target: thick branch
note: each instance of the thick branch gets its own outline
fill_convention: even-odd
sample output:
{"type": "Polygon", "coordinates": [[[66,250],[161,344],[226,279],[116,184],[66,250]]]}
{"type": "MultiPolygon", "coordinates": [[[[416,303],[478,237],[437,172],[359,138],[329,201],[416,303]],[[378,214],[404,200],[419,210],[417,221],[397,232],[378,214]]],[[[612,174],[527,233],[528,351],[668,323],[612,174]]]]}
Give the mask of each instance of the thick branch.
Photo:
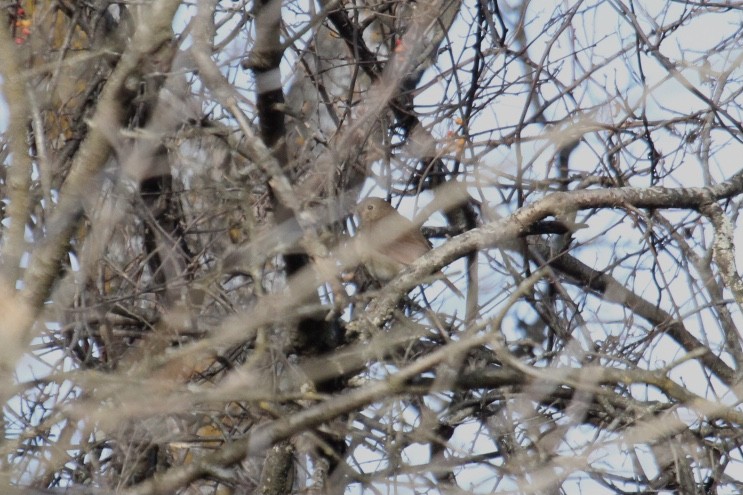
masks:
{"type": "MultiPolygon", "coordinates": [[[[381,326],[390,314],[401,294],[413,287],[427,274],[440,269],[447,264],[472,251],[507,245],[527,232],[531,226],[549,216],[559,216],[562,212],[598,208],[680,208],[699,209],[711,203],[743,192],[743,171],[720,185],[704,188],[624,188],[554,193],[530,205],[520,209],[508,217],[462,234],[418,259],[409,270],[388,284],[387,289],[372,303],[362,319],[350,323],[348,329],[362,333],[364,328],[381,326]]],[[[646,301],[629,292],[620,302],[657,325],[662,325],[666,332],[688,351],[700,348],[701,343],[685,330],[682,324],[646,301]]],[[[735,382],[735,373],[716,356],[708,352],[700,359],[726,383],[735,382]]],[[[591,289],[604,293],[609,286],[608,275],[590,271],[582,279],[591,289]]],[[[610,287],[621,286],[615,280],[610,287]]]]}
{"type": "Polygon", "coordinates": [[[90,184],[102,170],[110,156],[112,134],[117,132],[124,122],[128,105],[133,95],[130,88],[136,86],[140,68],[148,57],[170,38],[172,19],[181,2],[174,0],[160,0],[151,7],[149,15],[143,16],[128,49],[124,53],[102,92],[94,115],[91,121],[91,127],[76,156],[68,176],[61,190],[59,203],[48,223],[50,227],[45,240],[34,252],[24,279],[23,297],[34,313],[38,311],[51,292],[52,285],[58,274],[58,268],[67,251],[67,243],[83,213],[82,199],[90,194],[90,184]]]}
{"type": "Polygon", "coordinates": [[[21,257],[25,249],[24,235],[29,213],[32,164],[27,142],[27,129],[30,118],[29,111],[30,107],[26,92],[25,79],[22,75],[21,67],[16,58],[17,51],[8,30],[9,23],[5,15],[0,15],[0,71],[3,93],[9,109],[8,130],[9,146],[12,153],[12,163],[8,170],[7,179],[9,201],[7,212],[11,222],[3,239],[3,273],[9,286],[14,287],[19,274],[21,257]]]}

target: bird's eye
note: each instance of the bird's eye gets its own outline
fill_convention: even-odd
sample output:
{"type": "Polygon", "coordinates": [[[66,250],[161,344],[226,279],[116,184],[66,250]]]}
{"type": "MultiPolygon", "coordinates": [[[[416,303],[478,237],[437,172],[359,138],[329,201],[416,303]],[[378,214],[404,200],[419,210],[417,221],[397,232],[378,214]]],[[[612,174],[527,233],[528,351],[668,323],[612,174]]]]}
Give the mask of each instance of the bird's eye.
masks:
{"type": "Polygon", "coordinates": [[[373,210],[373,205],[368,205],[367,208],[367,210],[373,210]]]}

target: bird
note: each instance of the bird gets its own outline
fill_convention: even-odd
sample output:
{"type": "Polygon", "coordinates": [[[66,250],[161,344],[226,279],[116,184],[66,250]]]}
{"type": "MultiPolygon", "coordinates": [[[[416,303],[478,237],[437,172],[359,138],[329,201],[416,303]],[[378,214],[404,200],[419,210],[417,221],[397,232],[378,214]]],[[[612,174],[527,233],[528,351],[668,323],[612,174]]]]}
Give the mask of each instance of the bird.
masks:
{"type": "MultiPolygon", "coordinates": [[[[357,245],[360,259],[371,275],[381,282],[388,282],[400,273],[404,268],[432,249],[428,240],[414,223],[402,215],[389,203],[382,198],[374,197],[367,197],[354,209],[359,218],[359,238],[357,245]],[[384,236],[385,240],[380,240],[380,236],[384,236]]],[[[439,271],[436,274],[456,294],[460,297],[464,297],[459,289],[439,271]]]]}

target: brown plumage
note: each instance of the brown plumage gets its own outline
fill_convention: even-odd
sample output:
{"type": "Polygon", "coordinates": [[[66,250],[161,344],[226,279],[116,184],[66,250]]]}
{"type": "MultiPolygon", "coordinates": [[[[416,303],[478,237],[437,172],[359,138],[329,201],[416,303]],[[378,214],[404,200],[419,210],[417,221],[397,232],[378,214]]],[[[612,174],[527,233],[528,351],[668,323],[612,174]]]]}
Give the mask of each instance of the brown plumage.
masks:
{"type": "MultiPolygon", "coordinates": [[[[361,260],[371,275],[382,282],[387,282],[393,278],[402,270],[431,249],[431,244],[415,224],[400,214],[391,205],[381,198],[371,197],[362,201],[356,208],[360,221],[359,227],[360,237],[358,244],[361,260]]],[[[464,295],[440,272],[436,273],[448,287],[460,297],[464,295]]]]}

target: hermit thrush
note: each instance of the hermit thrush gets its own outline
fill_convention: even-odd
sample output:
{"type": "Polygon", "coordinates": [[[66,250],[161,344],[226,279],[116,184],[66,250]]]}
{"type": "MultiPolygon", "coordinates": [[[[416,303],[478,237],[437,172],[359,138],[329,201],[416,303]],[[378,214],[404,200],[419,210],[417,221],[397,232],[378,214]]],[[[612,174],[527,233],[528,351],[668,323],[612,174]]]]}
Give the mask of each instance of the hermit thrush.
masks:
{"type": "MultiPolygon", "coordinates": [[[[382,198],[371,197],[364,200],[357,206],[356,211],[360,219],[359,228],[359,240],[357,244],[361,261],[370,273],[381,282],[386,282],[392,279],[402,270],[431,249],[431,244],[415,224],[402,215],[382,198]]],[[[460,297],[464,296],[459,289],[440,272],[436,272],[445,284],[460,297]]]]}

